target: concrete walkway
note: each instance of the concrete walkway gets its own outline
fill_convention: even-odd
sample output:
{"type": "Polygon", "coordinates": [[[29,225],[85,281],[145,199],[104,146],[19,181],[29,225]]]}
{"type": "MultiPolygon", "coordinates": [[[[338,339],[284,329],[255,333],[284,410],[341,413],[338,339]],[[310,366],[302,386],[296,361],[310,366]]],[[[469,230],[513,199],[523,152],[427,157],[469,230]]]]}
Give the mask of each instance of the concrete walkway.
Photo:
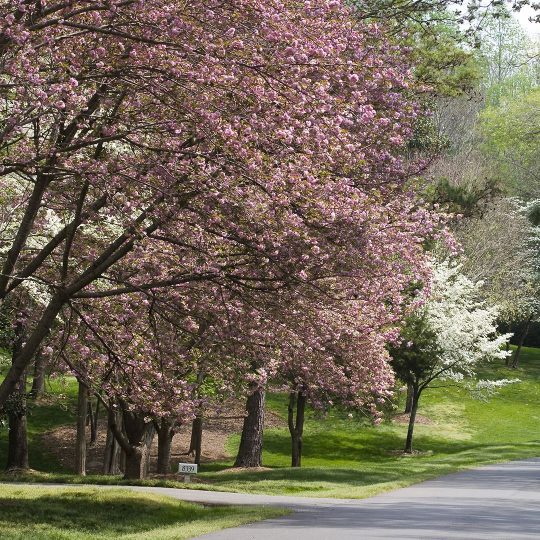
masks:
{"type": "Polygon", "coordinates": [[[209,540],[364,540],[381,538],[392,539],[441,539],[493,540],[540,539],[540,459],[530,459],[499,465],[493,465],[450,475],[378,496],[362,500],[330,499],[256,495],[152,487],[120,486],[137,491],[157,493],[188,501],[212,504],[261,505],[283,506],[293,509],[292,515],[209,534],[199,538],[209,540]]]}

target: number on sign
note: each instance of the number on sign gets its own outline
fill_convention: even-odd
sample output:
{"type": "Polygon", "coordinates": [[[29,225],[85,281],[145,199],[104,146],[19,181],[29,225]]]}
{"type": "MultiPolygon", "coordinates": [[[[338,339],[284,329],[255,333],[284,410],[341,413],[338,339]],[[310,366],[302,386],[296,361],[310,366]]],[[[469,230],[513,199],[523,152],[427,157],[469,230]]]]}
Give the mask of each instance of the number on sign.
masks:
{"type": "Polygon", "coordinates": [[[179,463],[178,468],[178,472],[184,474],[197,474],[198,466],[195,464],[193,464],[179,463]]]}

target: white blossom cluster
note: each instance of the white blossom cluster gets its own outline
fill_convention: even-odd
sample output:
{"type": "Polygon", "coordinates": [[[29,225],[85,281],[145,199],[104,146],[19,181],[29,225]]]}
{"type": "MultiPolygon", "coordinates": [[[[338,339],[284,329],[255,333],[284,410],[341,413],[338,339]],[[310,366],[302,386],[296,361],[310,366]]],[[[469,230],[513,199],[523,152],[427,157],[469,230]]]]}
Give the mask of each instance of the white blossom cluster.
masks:
{"type": "Polygon", "coordinates": [[[487,359],[503,359],[512,353],[502,348],[512,334],[498,335],[496,326],[497,308],[488,305],[479,299],[479,288],[483,285],[479,282],[475,283],[460,272],[461,265],[445,262],[433,262],[433,280],[430,294],[424,307],[428,323],[437,335],[438,344],[442,352],[433,372],[441,372],[441,377],[460,381],[465,376],[472,376],[479,361],[487,359]]]}
{"type": "Polygon", "coordinates": [[[469,389],[473,397],[481,400],[486,401],[496,393],[499,389],[508,385],[518,383],[522,381],[516,378],[514,379],[484,380],[478,381],[470,386],[469,389]]]}

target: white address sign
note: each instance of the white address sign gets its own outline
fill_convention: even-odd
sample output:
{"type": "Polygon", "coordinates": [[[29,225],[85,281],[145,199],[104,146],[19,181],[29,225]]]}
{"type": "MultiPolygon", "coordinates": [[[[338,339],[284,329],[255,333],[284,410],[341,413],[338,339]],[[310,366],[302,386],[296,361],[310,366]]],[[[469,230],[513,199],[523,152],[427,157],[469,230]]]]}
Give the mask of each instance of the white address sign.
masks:
{"type": "Polygon", "coordinates": [[[185,463],[179,463],[178,466],[178,473],[187,474],[197,474],[198,470],[198,468],[197,464],[185,463]]]}

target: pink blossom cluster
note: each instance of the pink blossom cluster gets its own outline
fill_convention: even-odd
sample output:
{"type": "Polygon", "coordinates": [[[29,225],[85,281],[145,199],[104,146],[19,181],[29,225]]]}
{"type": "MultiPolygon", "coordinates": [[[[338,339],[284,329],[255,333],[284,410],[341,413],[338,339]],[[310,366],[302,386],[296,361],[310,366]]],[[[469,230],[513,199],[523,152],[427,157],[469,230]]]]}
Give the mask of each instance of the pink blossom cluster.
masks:
{"type": "Polygon", "coordinates": [[[29,361],[32,350],[62,315],[65,357],[112,398],[120,395],[134,406],[158,416],[190,417],[199,403],[196,380],[201,371],[215,383],[212,392],[233,391],[247,378],[277,378],[308,393],[317,404],[337,394],[345,403],[362,404],[384,398],[393,380],[383,347],[408,302],[407,287],[429,275],[422,246],[426,238],[439,233],[439,218],[422,207],[404,185],[410,170],[402,155],[420,111],[412,98],[413,80],[399,48],[386,39],[378,26],[358,22],[344,1],[233,0],[179,2],[175,0],[112,0],[18,3],[0,0],[0,97],[5,114],[0,121],[0,185],[7,195],[0,217],[5,220],[0,237],[3,270],[0,279],[0,297],[5,298],[30,278],[45,288],[52,298],[48,306],[37,309],[27,346],[20,354],[29,361]]]}

